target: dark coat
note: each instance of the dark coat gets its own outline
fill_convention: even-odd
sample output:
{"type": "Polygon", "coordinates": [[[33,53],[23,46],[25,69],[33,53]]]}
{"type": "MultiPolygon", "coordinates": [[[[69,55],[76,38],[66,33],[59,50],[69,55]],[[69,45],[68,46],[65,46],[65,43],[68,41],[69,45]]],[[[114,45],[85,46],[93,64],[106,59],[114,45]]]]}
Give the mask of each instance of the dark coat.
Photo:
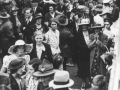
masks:
{"type": "MultiPolygon", "coordinates": [[[[41,60],[46,59],[52,63],[53,63],[52,54],[51,49],[49,45],[45,43],[42,44],[45,46],[45,51],[42,51],[41,60]]],[[[36,47],[36,43],[34,41],[33,45],[33,49],[30,54],[31,61],[33,58],[39,58],[37,56],[36,47]]]]}
{"type": "MultiPolygon", "coordinates": [[[[14,77],[10,74],[9,76],[10,80],[10,84],[11,90],[19,90],[19,87],[17,82],[14,77]]],[[[21,85],[22,83],[21,87],[22,85],[22,90],[26,90],[25,81],[24,79],[21,79],[21,85]]]]}
{"type": "Polygon", "coordinates": [[[44,17],[44,13],[42,8],[38,7],[37,6],[35,12],[33,9],[33,16],[34,16],[39,13],[41,13],[44,17]]]}
{"type": "Polygon", "coordinates": [[[23,39],[28,43],[30,43],[30,37],[28,33],[29,33],[29,29],[32,24],[34,24],[34,19],[32,17],[32,19],[27,25],[26,19],[25,21],[25,17],[23,21],[22,24],[23,22],[22,29],[25,27],[25,30],[21,31],[23,32],[23,39]]]}
{"type": "Polygon", "coordinates": [[[60,45],[61,53],[63,57],[68,57],[70,53],[70,46],[72,42],[73,36],[69,30],[68,28],[58,28],[58,29],[60,32],[60,45]]]}
{"type": "Polygon", "coordinates": [[[78,71],[78,76],[82,78],[83,79],[89,78],[90,76],[90,51],[86,43],[83,35],[83,31],[82,30],[78,30],[80,31],[78,32],[76,38],[77,36],[76,40],[77,38],[76,42],[77,41],[76,43],[77,47],[76,45],[77,49],[77,57],[78,71]]]}
{"type": "Polygon", "coordinates": [[[19,31],[17,30],[18,28],[16,25],[16,20],[14,16],[11,16],[10,21],[12,22],[13,26],[14,36],[15,34],[16,39],[19,39],[19,33],[21,33],[22,29],[22,24],[21,17],[18,16],[18,19],[21,24],[20,30],[19,31]]]}

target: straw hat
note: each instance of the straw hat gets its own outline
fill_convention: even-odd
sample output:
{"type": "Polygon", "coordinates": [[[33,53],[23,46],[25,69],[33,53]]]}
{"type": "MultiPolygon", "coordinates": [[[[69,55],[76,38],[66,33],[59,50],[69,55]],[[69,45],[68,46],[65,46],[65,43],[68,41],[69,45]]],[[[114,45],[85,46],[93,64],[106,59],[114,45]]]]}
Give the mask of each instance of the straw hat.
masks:
{"type": "Polygon", "coordinates": [[[53,0],[43,0],[44,3],[47,3],[56,4],[53,0]]]}
{"type": "Polygon", "coordinates": [[[16,44],[11,46],[10,47],[8,50],[9,55],[10,54],[14,54],[15,53],[14,50],[16,46],[21,46],[25,45],[25,52],[26,54],[31,52],[32,50],[32,46],[30,44],[26,44],[23,40],[18,40],[14,43],[16,44]]]}
{"type": "Polygon", "coordinates": [[[32,74],[34,75],[32,76],[41,77],[47,76],[53,74],[57,71],[59,71],[57,69],[53,69],[53,64],[48,61],[47,61],[45,58],[41,64],[40,63],[38,70],[40,70],[32,74]]]}
{"type": "Polygon", "coordinates": [[[82,19],[80,24],[78,25],[89,25],[90,24],[90,20],[86,18],[87,19],[82,19]]]}
{"type": "Polygon", "coordinates": [[[71,79],[70,78],[69,72],[67,71],[57,71],[54,76],[54,80],[50,81],[49,83],[49,87],[53,87],[55,89],[63,88],[70,87],[74,84],[74,81],[71,79]]]}
{"type": "Polygon", "coordinates": [[[103,0],[103,3],[108,3],[112,0],[103,0]]]}

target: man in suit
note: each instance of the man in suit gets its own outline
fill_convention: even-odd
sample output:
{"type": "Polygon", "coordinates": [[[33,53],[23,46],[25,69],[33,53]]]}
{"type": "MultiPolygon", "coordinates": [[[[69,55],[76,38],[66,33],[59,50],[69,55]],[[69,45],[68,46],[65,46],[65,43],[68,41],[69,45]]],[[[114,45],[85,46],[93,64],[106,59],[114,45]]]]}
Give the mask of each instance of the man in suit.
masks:
{"type": "Polygon", "coordinates": [[[32,7],[33,12],[33,16],[39,13],[43,13],[42,14],[44,17],[44,13],[42,8],[40,7],[38,7],[38,1],[32,1],[32,5],[33,9],[32,7]]]}
{"type": "Polygon", "coordinates": [[[27,43],[31,43],[30,42],[29,38],[30,39],[29,33],[28,35],[29,31],[29,28],[34,22],[32,14],[33,14],[32,9],[31,8],[27,8],[24,13],[24,17],[25,15],[23,22],[23,38],[27,43]]]}

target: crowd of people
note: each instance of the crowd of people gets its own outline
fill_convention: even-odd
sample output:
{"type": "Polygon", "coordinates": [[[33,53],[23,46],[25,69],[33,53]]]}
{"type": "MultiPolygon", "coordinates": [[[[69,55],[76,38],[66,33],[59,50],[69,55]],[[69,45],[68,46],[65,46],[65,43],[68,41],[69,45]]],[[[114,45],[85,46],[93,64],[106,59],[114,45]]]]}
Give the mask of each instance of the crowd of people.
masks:
{"type": "Polygon", "coordinates": [[[81,78],[82,82],[81,89],[90,90],[108,90],[108,86],[112,68],[116,54],[115,51],[115,46],[116,38],[118,34],[118,25],[117,23],[119,19],[119,14],[120,2],[119,0],[113,1],[115,0],[0,0],[0,62],[1,66],[0,73],[0,90],[69,90],[74,84],[74,80],[70,79],[70,75],[65,66],[72,66],[74,67],[77,63],[77,71],[75,77],[81,78]]]}

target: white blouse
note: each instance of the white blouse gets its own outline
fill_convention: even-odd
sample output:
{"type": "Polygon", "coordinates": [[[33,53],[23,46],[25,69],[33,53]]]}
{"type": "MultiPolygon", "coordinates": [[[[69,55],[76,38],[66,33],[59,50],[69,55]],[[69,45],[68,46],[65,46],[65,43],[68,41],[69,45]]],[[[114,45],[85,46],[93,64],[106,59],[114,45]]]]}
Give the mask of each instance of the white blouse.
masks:
{"type": "Polygon", "coordinates": [[[45,51],[45,49],[44,45],[40,46],[36,46],[37,57],[40,59],[41,59],[42,51],[45,51]]]}
{"type": "Polygon", "coordinates": [[[51,46],[52,53],[53,55],[57,53],[60,53],[59,44],[59,38],[60,34],[58,30],[56,28],[56,31],[54,33],[50,28],[49,30],[45,35],[46,42],[51,46]]]}
{"type": "Polygon", "coordinates": [[[30,56],[29,55],[25,55],[22,57],[18,57],[14,54],[8,56],[7,54],[3,59],[3,67],[4,67],[8,69],[9,65],[10,62],[15,59],[20,58],[24,58],[25,59],[27,64],[28,64],[30,60],[30,56]]]}

